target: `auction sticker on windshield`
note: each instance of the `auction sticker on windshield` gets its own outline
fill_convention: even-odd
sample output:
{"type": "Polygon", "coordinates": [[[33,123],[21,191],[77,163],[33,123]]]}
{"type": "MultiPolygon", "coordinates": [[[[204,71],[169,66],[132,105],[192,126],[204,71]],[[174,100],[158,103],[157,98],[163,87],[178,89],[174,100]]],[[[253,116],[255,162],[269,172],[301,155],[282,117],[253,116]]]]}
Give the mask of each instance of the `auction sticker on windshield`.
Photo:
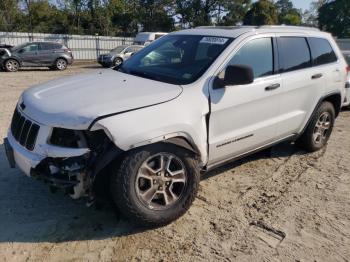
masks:
{"type": "Polygon", "coordinates": [[[206,43],[215,44],[224,45],[228,40],[228,38],[216,37],[203,37],[200,42],[201,43],[206,43]]]}

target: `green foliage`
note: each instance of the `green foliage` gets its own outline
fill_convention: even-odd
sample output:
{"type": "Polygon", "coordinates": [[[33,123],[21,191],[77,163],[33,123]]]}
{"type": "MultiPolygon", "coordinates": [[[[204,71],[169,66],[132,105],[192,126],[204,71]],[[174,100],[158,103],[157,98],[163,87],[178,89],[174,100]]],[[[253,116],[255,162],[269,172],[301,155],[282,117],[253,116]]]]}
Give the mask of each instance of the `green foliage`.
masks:
{"type": "Polygon", "coordinates": [[[232,26],[237,24],[258,25],[284,24],[289,25],[298,25],[303,24],[314,26],[319,25],[321,29],[329,31],[339,37],[350,37],[350,0],[315,0],[308,11],[302,12],[294,7],[291,0],[156,0],[0,0],[0,31],[19,31],[53,33],[115,35],[133,36],[139,31],[170,31],[185,28],[208,25],[227,25],[232,26]]]}
{"type": "Polygon", "coordinates": [[[244,18],[244,24],[249,25],[273,25],[278,23],[278,16],[276,8],[273,2],[269,0],[260,0],[252,4],[251,8],[247,13],[244,18]]]}
{"type": "Polygon", "coordinates": [[[334,35],[340,38],[346,38],[350,37],[350,0],[335,0],[333,1],[328,1],[323,4],[319,9],[319,17],[318,17],[320,29],[331,32],[334,35]]]}
{"type": "Polygon", "coordinates": [[[226,25],[235,25],[238,23],[242,22],[245,15],[248,11],[251,6],[251,0],[238,0],[234,1],[226,0],[223,5],[227,13],[223,18],[221,23],[219,24],[226,25]]]}
{"type": "Polygon", "coordinates": [[[293,25],[300,25],[302,16],[301,15],[301,11],[295,8],[294,9],[293,3],[289,0],[278,0],[275,5],[278,15],[278,23],[280,24],[293,25]]]}

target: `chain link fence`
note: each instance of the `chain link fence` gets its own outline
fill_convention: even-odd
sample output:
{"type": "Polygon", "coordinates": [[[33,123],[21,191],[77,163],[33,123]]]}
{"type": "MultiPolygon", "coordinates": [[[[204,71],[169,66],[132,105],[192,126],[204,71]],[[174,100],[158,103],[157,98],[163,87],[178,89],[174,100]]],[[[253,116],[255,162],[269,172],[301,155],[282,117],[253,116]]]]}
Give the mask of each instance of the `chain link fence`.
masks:
{"type": "Polygon", "coordinates": [[[132,44],[134,38],[128,37],[110,37],[104,36],[82,35],[54,34],[35,33],[9,32],[0,32],[0,44],[7,44],[15,46],[26,42],[35,41],[52,41],[61,43],[65,45],[72,50],[75,59],[80,60],[95,60],[100,53],[105,53],[114,48],[120,45],[125,45],[132,44]]]}

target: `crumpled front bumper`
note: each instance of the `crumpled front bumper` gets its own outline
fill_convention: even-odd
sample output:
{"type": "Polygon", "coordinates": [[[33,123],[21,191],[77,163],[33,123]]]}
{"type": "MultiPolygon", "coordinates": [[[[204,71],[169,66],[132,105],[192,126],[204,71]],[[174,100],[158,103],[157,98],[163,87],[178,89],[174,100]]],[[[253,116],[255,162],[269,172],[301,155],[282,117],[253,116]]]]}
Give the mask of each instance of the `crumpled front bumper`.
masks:
{"type": "Polygon", "coordinates": [[[15,163],[27,176],[31,176],[32,169],[36,168],[44,159],[49,158],[66,158],[82,156],[90,152],[88,148],[67,148],[51,145],[47,143],[48,138],[50,133],[50,129],[46,127],[41,126],[35,146],[33,151],[30,151],[18,143],[15,139],[10,130],[8,131],[7,138],[8,143],[11,147],[13,151],[13,155],[15,163]]]}

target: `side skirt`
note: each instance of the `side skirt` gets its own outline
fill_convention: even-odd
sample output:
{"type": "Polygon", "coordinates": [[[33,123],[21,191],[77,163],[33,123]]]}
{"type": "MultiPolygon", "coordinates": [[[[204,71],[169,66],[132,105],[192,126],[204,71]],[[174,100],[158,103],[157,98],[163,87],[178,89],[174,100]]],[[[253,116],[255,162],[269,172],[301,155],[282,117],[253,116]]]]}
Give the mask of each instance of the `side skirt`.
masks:
{"type": "Polygon", "coordinates": [[[214,169],[220,166],[227,164],[231,162],[236,161],[245,157],[253,154],[263,150],[274,146],[283,142],[290,141],[295,141],[298,135],[297,134],[293,134],[278,140],[259,147],[257,148],[238,155],[232,157],[216,163],[214,163],[205,167],[205,169],[203,169],[203,172],[206,172],[214,169]]]}

